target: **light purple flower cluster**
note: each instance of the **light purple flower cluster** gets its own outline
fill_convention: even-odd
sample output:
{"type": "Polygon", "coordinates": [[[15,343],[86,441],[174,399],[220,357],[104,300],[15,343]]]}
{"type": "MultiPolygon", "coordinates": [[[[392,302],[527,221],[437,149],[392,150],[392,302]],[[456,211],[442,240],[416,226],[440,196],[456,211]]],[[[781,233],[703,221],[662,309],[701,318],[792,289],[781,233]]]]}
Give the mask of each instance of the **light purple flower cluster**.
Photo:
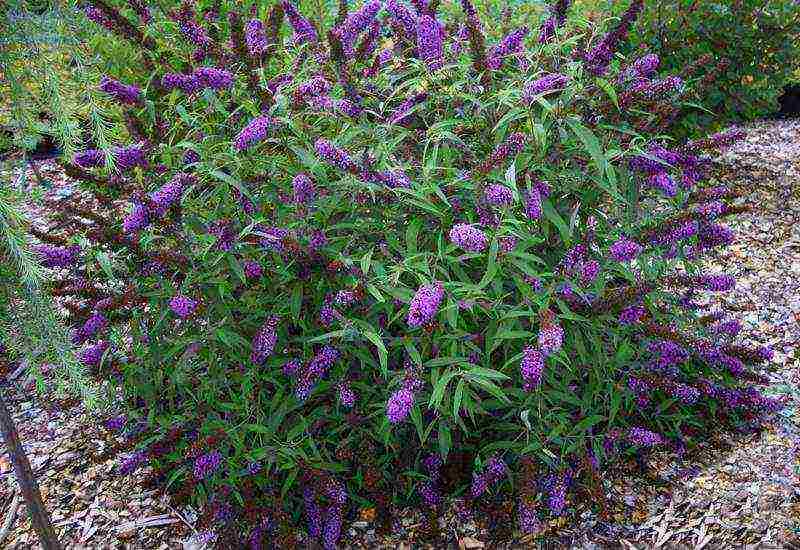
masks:
{"type": "Polygon", "coordinates": [[[548,323],[543,323],[538,336],[538,344],[542,354],[547,357],[559,351],[563,344],[564,329],[556,323],[552,322],[546,322],[548,323]]]}
{"type": "Polygon", "coordinates": [[[352,408],[355,404],[357,397],[350,384],[346,381],[342,381],[337,385],[338,395],[339,400],[343,407],[348,408],[352,408]]]}
{"type": "Polygon", "coordinates": [[[288,0],[282,0],[281,3],[285,14],[294,32],[293,41],[298,45],[305,43],[314,43],[318,41],[317,33],[313,25],[306,18],[302,16],[294,5],[288,0]]]}
{"type": "Polygon", "coordinates": [[[284,241],[289,235],[289,231],[279,227],[260,227],[261,238],[259,240],[260,245],[265,248],[278,253],[284,252],[284,241]]]}
{"type": "Polygon", "coordinates": [[[96,335],[108,326],[108,320],[103,314],[97,311],[94,311],[85,322],[82,326],[75,330],[72,337],[72,342],[77,345],[84,343],[96,335]]]}
{"type": "Polygon", "coordinates": [[[496,147],[488,159],[481,168],[481,171],[485,173],[498,166],[507,159],[516,155],[522,151],[528,138],[521,132],[516,132],[509,135],[503,143],[496,147]]]}
{"type": "Polygon", "coordinates": [[[526,346],[523,351],[523,357],[521,361],[520,368],[523,381],[523,389],[528,392],[532,391],[541,384],[544,367],[544,357],[540,351],[534,346],[526,346]]]}
{"type": "Polygon", "coordinates": [[[483,472],[479,474],[474,472],[471,488],[471,493],[472,498],[476,498],[484,494],[488,489],[496,484],[502,479],[506,472],[506,466],[501,458],[493,456],[487,460],[483,472]]]}
{"type": "Polygon", "coordinates": [[[285,376],[289,377],[293,376],[299,371],[302,364],[298,359],[290,359],[282,366],[282,371],[285,376]]]}
{"type": "Polygon", "coordinates": [[[194,478],[199,481],[205,479],[215,472],[220,467],[222,460],[222,454],[217,450],[213,450],[196,458],[194,463],[193,472],[194,478]]]}
{"type": "Polygon", "coordinates": [[[507,35],[492,49],[487,57],[487,67],[493,70],[498,70],[502,65],[505,57],[517,54],[521,51],[523,45],[523,41],[529,32],[529,27],[523,26],[511,32],[507,35]]]}
{"type": "Polygon", "coordinates": [[[232,73],[228,71],[214,67],[201,67],[194,70],[193,74],[197,79],[200,87],[204,89],[224,90],[232,88],[234,83],[234,78],[232,73]]]}
{"type": "Polygon", "coordinates": [[[525,103],[529,104],[533,102],[537,96],[541,95],[564,88],[570,80],[568,76],[558,73],[551,73],[529,82],[524,86],[522,98],[525,103]]]}
{"type": "Polygon", "coordinates": [[[336,349],[328,345],[326,345],[314,356],[305,368],[296,387],[295,394],[298,400],[304,401],[313,389],[319,379],[323,377],[338,359],[340,355],[336,349]]]}
{"type": "Polygon", "coordinates": [[[52,268],[61,267],[70,267],[76,265],[78,260],[81,249],[79,245],[73,245],[66,247],[59,247],[46,244],[36,245],[33,249],[40,257],[40,264],[44,267],[52,268]]]}
{"type": "Polygon", "coordinates": [[[82,364],[88,367],[93,368],[98,367],[104,353],[109,347],[109,342],[102,340],[80,352],[79,358],[82,364]]]}
{"type": "Polygon", "coordinates": [[[245,41],[249,54],[255,58],[259,58],[265,54],[268,47],[268,43],[264,23],[259,19],[252,19],[247,22],[245,29],[245,41]]]}
{"type": "MultiPolygon", "coordinates": [[[[411,188],[411,182],[407,175],[399,170],[392,170],[390,171],[384,171],[376,173],[374,176],[376,180],[391,189],[398,188],[411,188]]],[[[369,176],[365,179],[370,180],[373,178],[369,176]]]]}
{"type": "Polygon", "coordinates": [[[658,434],[640,427],[634,427],[629,429],[627,436],[628,441],[632,444],[639,447],[652,447],[663,443],[663,438],[658,434]]]}
{"type": "Polygon", "coordinates": [[[444,294],[444,288],[441,282],[438,281],[431,284],[420,286],[410,303],[407,319],[408,327],[416,328],[431,322],[436,315],[441,304],[444,294]]]}
{"type": "Polygon", "coordinates": [[[244,274],[247,279],[259,279],[263,274],[263,268],[259,262],[252,260],[246,260],[242,262],[244,274]]]}
{"type": "Polygon", "coordinates": [[[322,514],[314,490],[309,486],[305,486],[303,490],[303,497],[306,517],[308,524],[308,534],[311,539],[316,539],[322,534],[322,514]]]}
{"type": "Polygon", "coordinates": [[[136,105],[141,103],[142,99],[142,92],[137,86],[124,84],[116,80],[104,75],[101,79],[100,85],[100,89],[121,103],[129,105],[136,105]]]}
{"type": "Polygon", "coordinates": [[[120,475],[128,475],[132,473],[145,463],[147,456],[145,451],[141,450],[137,450],[124,458],[118,467],[117,470],[120,475]]]}
{"type": "Polygon", "coordinates": [[[501,184],[490,184],[485,187],[484,192],[484,197],[487,203],[496,206],[507,206],[513,203],[513,193],[511,189],[501,184]]]}
{"type": "Polygon", "coordinates": [[[427,15],[421,15],[417,22],[417,51],[420,58],[427,65],[428,69],[432,71],[442,67],[443,59],[444,30],[442,24],[434,18],[427,15]]]}
{"type": "Polygon", "coordinates": [[[276,127],[276,122],[271,116],[263,115],[253,119],[239,132],[234,140],[234,148],[240,152],[247,149],[266,138],[270,131],[276,127]]]}
{"type": "Polygon", "coordinates": [[[488,245],[488,238],[481,230],[469,224],[462,223],[454,225],[449,234],[449,238],[452,243],[461,248],[467,252],[476,253],[482,252],[488,245]]]}
{"type": "Polygon", "coordinates": [[[414,392],[409,388],[403,387],[392,394],[387,402],[386,413],[389,423],[396,424],[406,419],[409,415],[414,402],[414,392]]]}
{"type": "Polygon", "coordinates": [[[670,388],[670,394],[685,404],[688,405],[694,404],[699,398],[700,390],[692,386],[681,383],[675,383],[670,388]]]}
{"type": "Polygon", "coordinates": [[[631,261],[638,257],[642,251],[642,247],[636,243],[623,236],[610,246],[609,253],[610,257],[614,260],[622,263],[631,261]]]}
{"type": "Polygon", "coordinates": [[[277,328],[279,320],[278,316],[270,316],[256,332],[252,340],[250,359],[252,363],[259,365],[263,364],[269,356],[273,353],[275,345],[277,341],[277,328]]]}
{"type": "Polygon", "coordinates": [[[198,302],[181,294],[177,294],[169,301],[169,306],[175,315],[182,319],[187,319],[193,314],[199,304],[198,302]]]}
{"type": "Polygon", "coordinates": [[[135,204],[130,214],[123,219],[123,231],[127,234],[132,234],[140,231],[149,225],[150,221],[147,207],[142,204],[135,204]]]}
{"type": "Polygon", "coordinates": [[[548,477],[545,483],[547,490],[547,503],[551,513],[555,516],[560,516],[563,512],[566,506],[566,497],[568,489],[572,479],[572,472],[567,469],[558,474],[554,474],[548,477]]]}

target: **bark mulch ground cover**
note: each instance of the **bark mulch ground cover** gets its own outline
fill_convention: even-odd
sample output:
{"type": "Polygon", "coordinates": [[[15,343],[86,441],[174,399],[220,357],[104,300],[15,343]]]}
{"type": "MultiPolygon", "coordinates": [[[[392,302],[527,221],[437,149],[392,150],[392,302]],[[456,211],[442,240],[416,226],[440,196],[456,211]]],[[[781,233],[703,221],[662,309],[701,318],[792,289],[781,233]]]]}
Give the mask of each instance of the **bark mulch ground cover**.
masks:
{"type": "MultiPolygon", "coordinates": [[[[609,504],[608,517],[602,520],[586,502],[573,502],[571,515],[542,524],[540,534],[502,546],[522,549],[543,541],[559,548],[800,548],[800,351],[796,350],[800,339],[800,121],[764,121],[747,126],[747,137],[719,159],[722,180],[733,181],[743,192],[741,202],[754,208],[733,223],[738,239],[712,262],[737,278],[737,289],[720,297],[708,297],[707,309],[714,312],[721,305],[736,312],[747,328],[757,328],[761,341],[775,349],[775,362],[762,373],[768,380],[768,393],[785,396],[787,407],[757,433],[715,433],[704,447],[682,457],[656,452],[643,463],[623,464],[609,476],[605,489],[609,504]]],[[[6,380],[9,402],[59,536],[65,548],[198,548],[193,509],[172,507],[163,489],[148,489],[141,486],[142,475],[132,478],[116,476],[116,442],[80,404],[36,398],[31,383],[20,370],[15,378],[6,380]]],[[[0,460],[0,548],[37,548],[36,540],[19,495],[4,449],[0,460]]],[[[419,533],[425,523],[419,510],[400,510],[390,536],[377,533],[368,510],[348,529],[347,538],[353,548],[421,548],[419,533]]],[[[453,506],[439,520],[446,542],[441,547],[472,549],[493,547],[484,517],[462,518],[453,506]]],[[[77,189],[53,163],[40,164],[42,178],[53,185],[45,192],[49,204],[77,189]]],[[[34,210],[37,225],[45,222],[45,210],[34,210]]],[[[33,172],[28,169],[27,181],[36,186],[33,172]]]]}

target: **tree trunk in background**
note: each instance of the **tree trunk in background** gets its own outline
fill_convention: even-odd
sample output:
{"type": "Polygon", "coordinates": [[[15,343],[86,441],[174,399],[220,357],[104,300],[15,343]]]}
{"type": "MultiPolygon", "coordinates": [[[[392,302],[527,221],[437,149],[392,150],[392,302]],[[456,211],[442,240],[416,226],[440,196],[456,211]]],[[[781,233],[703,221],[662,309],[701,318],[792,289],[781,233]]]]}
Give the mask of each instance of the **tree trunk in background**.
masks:
{"type": "Polygon", "coordinates": [[[0,429],[24,499],[34,528],[38,535],[41,544],[44,550],[60,550],[61,546],[58,541],[49,516],[43,505],[42,498],[27,457],[21,444],[16,427],[3,399],[2,392],[0,389],[0,429]]]}

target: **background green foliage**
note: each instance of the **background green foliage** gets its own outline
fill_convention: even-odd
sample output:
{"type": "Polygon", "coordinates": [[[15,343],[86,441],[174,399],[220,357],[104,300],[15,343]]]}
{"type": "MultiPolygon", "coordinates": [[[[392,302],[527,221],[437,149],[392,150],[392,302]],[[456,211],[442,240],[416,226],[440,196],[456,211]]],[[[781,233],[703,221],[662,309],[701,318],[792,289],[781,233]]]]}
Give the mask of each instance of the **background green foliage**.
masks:
{"type": "Polygon", "coordinates": [[[709,74],[718,60],[727,60],[727,66],[711,81],[700,87],[703,91],[693,99],[702,107],[684,120],[682,130],[694,133],[713,125],[719,125],[742,119],[749,120],[776,112],[778,99],[784,85],[793,78],[800,65],[800,4],[792,0],[663,0],[656,2],[647,2],[645,11],[631,37],[631,47],[647,49],[661,56],[663,70],[671,73],[679,71],[705,54],[711,54],[713,61],[698,71],[694,77],[701,81],[709,74]]]}

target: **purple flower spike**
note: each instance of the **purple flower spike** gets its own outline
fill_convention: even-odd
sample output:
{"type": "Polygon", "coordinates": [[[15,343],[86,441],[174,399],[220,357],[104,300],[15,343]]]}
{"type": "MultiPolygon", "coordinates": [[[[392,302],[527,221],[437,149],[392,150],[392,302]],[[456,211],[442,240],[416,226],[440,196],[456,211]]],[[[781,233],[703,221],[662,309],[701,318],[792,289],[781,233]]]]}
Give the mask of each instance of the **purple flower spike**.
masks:
{"type": "Polygon", "coordinates": [[[251,362],[257,365],[263,364],[270,355],[272,355],[277,339],[277,334],[276,330],[278,325],[279,320],[277,316],[272,316],[258,329],[253,338],[252,343],[252,350],[250,358],[251,362]]]}
{"type": "Polygon", "coordinates": [[[247,24],[245,30],[245,41],[249,54],[255,58],[259,58],[267,51],[268,43],[264,23],[258,19],[251,19],[247,24]]]}
{"type": "Polygon", "coordinates": [[[122,147],[116,147],[114,150],[114,159],[116,164],[116,168],[121,171],[125,171],[138,166],[139,167],[146,168],[148,164],[145,155],[145,151],[143,146],[139,144],[122,147]]]}
{"type": "Polygon", "coordinates": [[[189,94],[196,92],[202,87],[197,76],[193,74],[171,73],[166,73],[161,79],[161,87],[168,91],[177,89],[189,94]]]}
{"type": "Polygon", "coordinates": [[[510,188],[499,184],[489,184],[484,191],[484,196],[487,203],[496,206],[509,206],[513,201],[513,194],[510,188]]]}
{"type": "Polygon", "coordinates": [[[735,277],[728,275],[710,275],[701,277],[698,282],[700,286],[710,291],[717,292],[723,292],[731,290],[735,285],[735,277]]]}
{"type": "Polygon", "coordinates": [[[421,60],[425,62],[429,69],[433,71],[441,67],[443,62],[443,50],[444,32],[441,23],[426,14],[418,18],[417,27],[417,49],[421,60]]]}
{"type": "Polygon", "coordinates": [[[142,95],[141,91],[137,86],[124,84],[107,76],[102,76],[100,84],[100,89],[121,103],[129,105],[136,105],[142,102],[142,95]]]}
{"type": "Polygon", "coordinates": [[[292,182],[294,202],[298,204],[306,204],[312,201],[316,196],[316,189],[313,181],[306,173],[299,173],[294,177],[292,182]]]}
{"type": "Polygon", "coordinates": [[[169,305],[174,314],[183,319],[189,318],[197,308],[198,302],[179,293],[170,300],[169,305]]]}
{"type": "Polygon", "coordinates": [[[34,247],[34,251],[40,255],[40,264],[44,267],[52,268],[59,267],[70,267],[76,265],[79,257],[80,249],[79,245],[74,245],[67,247],[58,247],[45,244],[34,247]]]}
{"type": "Polygon", "coordinates": [[[488,238],[482,231],[471,225],[463,223],[454,225],[449,234],[449,237],[452,243],[461,248],[467,252],[478,253],[486,249],[488,245],[488,238]]]}
{"type": "Polygon", "coordinates": [[[353,173],[358,171],[358,166],[346,151],[336,146],[328,140],[320,138],[315,143],[315,148],[320,158],[328,163],[345,171],[353,173]]]}
{"type": "Polygon", "coordinates": [[[154,207],[153,214],[160,217],[164,215],[170,207],[179,202],[186,185],[190,184],[195,180],[190,176],[182,173],[177,175],[159,189],[151,194],[150,197],[154,207]]]}
{"type": "Polygon", "coordinates": [[[413,107],[425,101],[428,96],[426,92],[422,92],[413,95],[401,103],[388,119],[388,123],[399,125],[403,124],[408,116],[413,107]]]}
{"type": "Polygon", "coordinates": [[[524,384],[524,390],[529,392],[540,385],[544,368],[544,357],[538,349],[533,346],[527,346],[524,350],[520,368],[524,384]]]}
{"type": "Polygon", "coordinates": [[[386,413],[389,423],[396,424],[406,419],[409,415],[414,402],[414,394],[410,388],[402,388],[391,395],[387,403],[386,413]]]}
{"type": "Polygon", "coordinates": [[[348,58],[352,58],[354,51],[354,46],[358,37],[363,31],[367,29],[375,18],[382,5],[381,0],[372,0],[363,4],[360,9],[348,15],[341,28],[337,29],[340,38],[345,52],[348,58]]]}
{"type": "Polygon", "coordinates": [[[81,327],[75,330],[72,338],[72,342],[77,345],[85,342],[95,336],[107,326],[108,321],[104,315],[98,311],[94,311],[91,315],[81,327]]]}
{"type": "Polygon", "coordinates": [[[149,225],[150,221],[147,209],[143,204],[136,204],[131,212],[123,221],[123,229],[124,233],[129,234],[137,233],[149,225]]]}
{"type": "Polygon", "coordinates": [[[620,324],[629,325],[639,323],[646,315],[647,311],[642,305],[634,305],[626,308],[621,311],[619,317],[620,324]]]}
{"type": "Polygon", "coordinates": [[[276,125],[274,119],[266,115],[255,118],[251,121],[239,132],[234,141],[234,148],[240,152],[245,150],[266,138],[268,134],[276,125]]]}
{"type": "Polygon", "coordinates": [[[260,263],[256,261],[250,260],[246,260],[242,263],[244,272],[247,279],[256,279],[260,278],[263,274],[263,269],[260,263]]]}
{"type": "Polygon", "coordinates": [[[341,382],[338,386],[338,394],[339,400],[343,407],[348,408],[352,408],[355,404],[357,398],[355,393],[348,382],[341,382]]]}
{"type": "Polygon", "coordinates": [[[570,80],[568,76],[558,73],[553,73],[541,77],[526,84],[523,90],[523,102],[530,104],[537,96],[564,88],[570,80]]]}
{"type": "Polygon", "coordinates": [[[501,67],[505,57],[519,53],[522,48],[522,42],[529,32],[529,28],[524,26],[511,32],[498,44],[493,48],[488,56],[487,65],[491,70],[497,70],[501,67]]]}
{"type": "Polygon", "coordinates": [[[399,0],[389,0],[385,6],[390,16],[391,21],[400,28],[407,39],[412,39],[416,36],[417,28],[417,17],[404,3],[399,0]]]}
{"type": "Polygon", "coordinates": [[[289,0],[282,0],[281,3],[285,14],[294,32],[293,40],[298,45],[305,43],[312,43],[317,42],[318,37],[313,25],[304,17],[299,12],[295,6],[289,0]]]}
{"type": "Polygon", "coordinates": [[[407,320],[409,327],[416,328],[431,322],[436,315],[443,299],[444,291],[442,283],[438,281],[432,284],[421,286],[417,291],[410,304],[407,320]]]}
{"type": "Polygon", "coordinates": [[[482,495],[491,487],[500,481],[505,474],[506,466],[502,459],[495,457],[491,457],[486,464],[484,470],[481,474],[474,474],[471,489],[471,497],[476,498],[482,495]]]}
{"type": "Polygon", "coordinates": [[[107,341],[102,340],[97,343],[82,351],[79,356],[81,363],[88,367],[93,368],[98,367],[103,355],[109,346],[107,341]]]}
{"type": "Polygon", "coordinates": [[[610,246],[610,255],[613,260],[624,263],[631,261],[638,257],[642,250],[641,246],[623,236],[610,246]]]}
{"type": "Polygon", "coordinates": [[[322,534],[322,517],[319,505],[315,494],[312,488],[306,485],[303,490],[303,496],[306,516],[308,524],[308,534],[311,539],[316,539],[322,534]]]}
{"type": "Polygon", "coordinates": [[[199,481],[205,479],[218,469],[221,464],[222,456],[220,452],[217,449],[196,458],[194,465],[193,472],[195,479],[199,481]]]}
{"type": "Polygon", "coordinates": [[[234,82],[234,78],[232,73],[228,71],[213,67],[202,67],[195,70],[194,74],[203,88],[208,88],[216,90],[223,90],[232,88],[234,82]]]}
{"type": "Polygon", "coordinates": [[[636,446],[643,447],[652,447],[660,444],[664,441],[661,436],[651,431],[638,427],[632,427],[627,434],[627,438],[630,443],[636,446]]]}

